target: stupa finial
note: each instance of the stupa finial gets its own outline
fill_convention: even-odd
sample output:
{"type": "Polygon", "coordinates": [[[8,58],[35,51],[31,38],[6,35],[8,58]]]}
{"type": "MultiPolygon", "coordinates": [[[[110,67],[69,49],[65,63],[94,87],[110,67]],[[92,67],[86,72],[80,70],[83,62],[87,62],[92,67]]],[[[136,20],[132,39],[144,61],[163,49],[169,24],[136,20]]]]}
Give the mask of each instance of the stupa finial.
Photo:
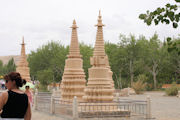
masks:
{"type": "Polygon", "coordinates": [[[68,57],[81,57],[79,47],[78,39],[77,32],[77,28],[79,27],[77,27],[75,19],[73,20],[73,24],[71,28],[72,28],[71,45],[70,43],[69,53],[68,57]]]}
{"type": "Polygon", "coordinates": [[[73,21],[73,24],[71,28],[75,28],[73,29],[78,28],[76,24],[75,18],[73,21]]]}
{"type": "Polygon", "coordinates": [[[102,20],[101,11],[99,10],[98,23],[98,24],[94,26],[100,26],[98,27],[103,26],[105,25],[103,23],[102,25],[102,20]]]}
{"type": "Polygon", "coordinates": [[[102,24],[101,13],[99,10],[98,22],[97,26],[96,24],[97,28],[96,41],[93,54],[95,56],[105,56],[104,42],[103,35],[103,28],[104,24],[102,24]]]}
{"type": "Polygon", "coordinates": [[[24,42],[24,35],[22,38],[22,45],[26,44],[24,42]]]}
{"type": "Polygon", "coordinates": [[[101,10],[99,10],[99,19],[101,16],[101,10]]]}

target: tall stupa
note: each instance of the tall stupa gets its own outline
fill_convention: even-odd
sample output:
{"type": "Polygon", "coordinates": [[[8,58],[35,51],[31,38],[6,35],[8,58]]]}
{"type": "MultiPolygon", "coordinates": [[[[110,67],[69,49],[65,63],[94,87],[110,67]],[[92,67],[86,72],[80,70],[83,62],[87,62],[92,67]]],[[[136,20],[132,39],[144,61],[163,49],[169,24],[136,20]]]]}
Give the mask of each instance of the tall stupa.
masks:
{"type": "Polygon", "coordinates": [[[110,69],[108,58],[108,57],[105,53],[104,45],[103,32],[103,27],[104,25],[102,23],[101,14],[99,10],[98,23],[96,26],[97,26],[97,30],[96,41],[93,53],[93,57],[90,58],[90,60],[92,67],[88,69],[89,73],[89,77],[88,81],[87,86],[84,91],[85,91],[85,95],[83,96],[83,100],[89,102],[102,102],[111,101],[113,100],[114,84],[113,80],[112,79],[112,72],[110,69]]]}
{"type": "Polygon", "coordinates": [[[68,57],[65,62],[65,66],[63,75],[61,85],[61,90],[62,100],[73,100],[74,96],[76,96],[79,101],[82,101],[82,97],[84,94],[85,83],[86,83],[84,70],[83,69],[83,63],[82,56],[80,54],[79,46],[78,42],[77,29],[78,28],[75,21],[74,19],[72,27],[72,33],[71,42],[69,50],[69,53],[67,57],[68,57]]]}
{"type": "Polygon", "coordinates": [[[31,81],[30,76],[28,64],[25,52],[25,48],[24,37],[22,38],[22,42],[21,47],[22,45],[21,50],[21,55],[19,61],[17,65],[16,71],[20,73],[23,79],[24,79],[29,82],[31,81]]]}

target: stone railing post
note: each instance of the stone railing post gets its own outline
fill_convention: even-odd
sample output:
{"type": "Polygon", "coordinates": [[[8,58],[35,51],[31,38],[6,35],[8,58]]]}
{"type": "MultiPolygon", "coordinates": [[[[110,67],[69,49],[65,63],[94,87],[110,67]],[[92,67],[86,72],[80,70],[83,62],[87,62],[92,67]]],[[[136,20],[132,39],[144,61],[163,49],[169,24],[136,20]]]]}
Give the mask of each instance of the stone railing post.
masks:
{"type": "Polygon", "coordinates": [[[34,102],[34,109],[37,110],[37,105],[38,103],[37,102],[38,90],[39,89],[35,89],[34,102]]]}
{"type": "Polygon", "coordinates": [[[151,100],[150,96],[147,96],[147,108],[146,113],[147,111],[146,115],[146,119],[151,119],[152,118],[151,111],[151,100]]]}
{"type": "Polygon", "coordinates": [[[128,86],[128,90],[127,93],[128,91],[127,96],[130,96],[130,88],[128,86]]]}
{"type": "Polygon", "coordinates": [[[117,102],[119,103],[119,93],[116,93],[116,97],[115,97],[117,102]]]}
{"type": "Polygon", "coordinates": [[[55,112],[55,100],[54,93],[52,93],[51,98],[50,111],[51,114],[54,114],[55,112]]]}
{"type": "Polygon", "coordinates": [[[74,96],[73,103],[73,120],[78,120],[78,103],[77,98],[78,97],[74,96]]]}

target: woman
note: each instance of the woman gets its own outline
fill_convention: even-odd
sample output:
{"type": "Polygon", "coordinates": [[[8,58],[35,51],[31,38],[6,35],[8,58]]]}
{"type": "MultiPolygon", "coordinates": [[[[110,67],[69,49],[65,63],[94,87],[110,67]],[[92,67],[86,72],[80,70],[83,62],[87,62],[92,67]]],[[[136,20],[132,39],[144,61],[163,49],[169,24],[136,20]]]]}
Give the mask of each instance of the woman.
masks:
{"type": "Polygon", "coordinates": [[[29,90],[29,86],[25,86],[25,93],[27,94],[31,107],[33,104],[33,93],[29,90]]]}
{"type": "Polygon", "coordinates": [[[22,91],[18,88],[21,87],[26,83],[26,82],[22,80],[22,79],[19,73],[17,72],[10,72],[10,73],[4,76],[4,78],[6,81],[5,86],[7,87],[8,91],[4,92],[0,95],[0,104],[1,116],[0,120],[31,120],[31,111],[30,104],[28,100],[28,96],[22,91]]]}

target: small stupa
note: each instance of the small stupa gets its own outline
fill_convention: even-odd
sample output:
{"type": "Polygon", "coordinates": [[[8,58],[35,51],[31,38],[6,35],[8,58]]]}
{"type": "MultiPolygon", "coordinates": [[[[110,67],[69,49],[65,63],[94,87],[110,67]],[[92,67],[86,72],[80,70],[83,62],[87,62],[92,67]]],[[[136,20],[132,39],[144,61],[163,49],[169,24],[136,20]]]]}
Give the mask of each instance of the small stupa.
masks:
{"type": "Polygon", "coordinates": [[[20,73],[22,78],[26,80],[27,82],[31,82],[29,70],[28,64],[25,52],[25,48],[24,37],[22,38],[22,42],[21,47],[22,45],[21,50],[21,55],[19,61],[17,65],[16,71],[20,73]]]}
{"type": "Polygon", "coordinates": [[[69,53],[67,57],[68,57],[65,62],[65,66],[63,75],[61,85],[61,92],[62,100],[68,100],[72,101],[74,97],[75,95],[79,101],[82,101],[82,97],[84,94],[85,83],[86,83],[84,70],[83,69],[83,64],[82,55],[80,55],[79,44],[78,42],[77,29],[78,28],[75,21],[74,19],[72,27],[72,33],[71,42],[69,50],[69,53]]]}
{"type": "Polygon", "coordinates": [[[104,45],[103,32],[103,28],[104,24],[102,24],[101,14],[99,10],[98,23],[96,26],[97,26],[97,30],[96,41],[93,53],[93,57],[90,58],[90,60],[92,67],[88,69],[89,73],[89,77],[88,81],[87,86],[84,91],[85,91],[85,96],[83,96],[83,100],[89,102],[100,102],[113,101],[114,83],[112,79],[112,72],[110,69],[108,58],[108,57],[105,53],[104,45]]]}

